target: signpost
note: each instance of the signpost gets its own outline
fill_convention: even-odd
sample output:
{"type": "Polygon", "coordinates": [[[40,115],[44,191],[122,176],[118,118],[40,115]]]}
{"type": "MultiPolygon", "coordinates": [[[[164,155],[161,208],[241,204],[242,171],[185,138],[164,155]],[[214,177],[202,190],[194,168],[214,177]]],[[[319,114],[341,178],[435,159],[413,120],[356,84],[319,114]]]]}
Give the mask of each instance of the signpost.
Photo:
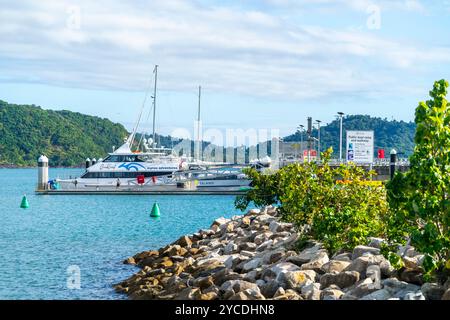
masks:
{"type": "Polygon", "coordinates": [[[352,162],[358,164],[372,164],[374,156],[374,131],[347,131],[346,148],[346,158],[347,162],[352,162]]]}

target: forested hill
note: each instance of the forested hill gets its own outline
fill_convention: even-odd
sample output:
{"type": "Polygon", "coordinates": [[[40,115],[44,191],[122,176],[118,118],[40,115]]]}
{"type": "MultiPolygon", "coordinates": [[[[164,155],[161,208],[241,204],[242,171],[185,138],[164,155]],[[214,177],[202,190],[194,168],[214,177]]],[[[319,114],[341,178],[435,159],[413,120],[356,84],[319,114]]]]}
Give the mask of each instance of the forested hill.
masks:
{"type": "MultiPolygon", "coordinates": [[[[387,158],[391,149],[394,148],[404,157],[408,156],[413,153],[414,145],[414,138],[416,126],[414,122],[408,122],[384,119],[375,117],[371,117],[367,115],[350,115],[343,118],[343,153],[345,149],[346,130],[374,130],[374,136],[375,152],[379,149],[384,149],[387,158]]],[[[321,127],[321,150],[323,151],[332,145],[334,152],[333,157],[338,157],[339,149],[339,120],[335,120],[330,123],[321,127]]],[[[296,133],[285,138],[284,141],[300,141],[300,132],[296,133]]],[[[314,129],[313,136],[317,138],[317,130],[314,129]]],[[[306,140],[306,134],[304,134],[303,139],[306,140]]]]}
{"type": "Polygon", "coordinates": [[[0,165],[10,164],[15,165],[35,165],[40,154],[46,154],[52,166],[74,166],[83,164],[86,157],[104,157],[111,149],[113,145],[120,146],[128,134],[127,130],[120,124],[116,124],[106,119],[68,111],[62,111],[44,110],[34,105],[21,105],[9,104],[0,100],[0,165]]]}

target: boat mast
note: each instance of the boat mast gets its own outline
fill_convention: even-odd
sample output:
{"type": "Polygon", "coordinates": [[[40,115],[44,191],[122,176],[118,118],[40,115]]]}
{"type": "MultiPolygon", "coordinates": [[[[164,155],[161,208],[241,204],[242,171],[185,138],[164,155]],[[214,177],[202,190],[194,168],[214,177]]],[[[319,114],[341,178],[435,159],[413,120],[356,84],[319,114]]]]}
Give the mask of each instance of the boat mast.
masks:
{"type": "Polygon", "coordinates": [[[197,144],[196,157],[199,162],[200,159],[200,149],[201,151],[200,142],[200,120],[201,94],[201,86],[199,86],[198,97],[198,109],[197,128],[197,144]]]}
{"type": "Polygon", "coordinates": [[[152,148],[154,148],[156,140],[155,137],[155,125],[156,107],[156,93],[157,79],[157,75],[158,65],[155,65],[154,71],[153,72],[155,73],[154,88],[153,103],[153,132],[152,137],[153,141],[152,144],[152,148]]]}

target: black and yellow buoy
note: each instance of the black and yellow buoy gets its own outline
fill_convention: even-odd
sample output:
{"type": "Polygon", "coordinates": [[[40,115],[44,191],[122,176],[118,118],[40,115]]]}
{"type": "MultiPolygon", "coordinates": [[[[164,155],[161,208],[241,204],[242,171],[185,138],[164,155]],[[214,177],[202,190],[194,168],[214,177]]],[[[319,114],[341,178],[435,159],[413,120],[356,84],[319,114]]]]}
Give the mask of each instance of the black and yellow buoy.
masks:
{"type": "Polygon", "coordinates": [[[24,195],[21,202],[20,207],[21,208],[25,209],[30,207],[29,206],[29,205],[26,195],[24,195]]]}
{"type": "Polygon", "coordinates": [[[157,202],[155,202],[152,208],[150,215],[150,217],[155,217],[153,218],[160,217],[160,210],[159,206],[157,202]]]}

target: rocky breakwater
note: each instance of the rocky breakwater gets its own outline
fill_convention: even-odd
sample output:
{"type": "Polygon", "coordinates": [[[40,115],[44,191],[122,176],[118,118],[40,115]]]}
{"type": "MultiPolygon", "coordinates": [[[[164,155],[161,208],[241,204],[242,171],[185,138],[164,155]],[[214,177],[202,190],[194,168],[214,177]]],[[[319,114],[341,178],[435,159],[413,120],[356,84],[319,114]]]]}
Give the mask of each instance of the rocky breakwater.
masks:
{"type": "Polygon", "coordinates": [[[231,219],[220,218],[214,221],[210,228],[190,235],[183,236],[175,242],[156,251],[146,251],[127,259],[125,263],[138,265],[142,269],[128,279],[114,286],[116,291],[128,294],[131,299],[164,299],[213,300],[217,299],[244,300],[272,299],[277,300],[358,300],[405,300],[450,299],[449,281],[443,286],[436,284],[422,283],[420,264],[422,256],[410,248],[404,248],[404,257],[408,267],[400,273],[393,269],[389,262],[380,253],[380,239],[372,239],[368,245],[355,247],[352,252],[342,252],[331,257],[320,243],[312,243],[305,249],[299,252],[295,250],[299,235],[292,224],[280,222],[275,208],[267,206],[264,210],[253,209],[243,216],[236,216],[231,219]]]}

